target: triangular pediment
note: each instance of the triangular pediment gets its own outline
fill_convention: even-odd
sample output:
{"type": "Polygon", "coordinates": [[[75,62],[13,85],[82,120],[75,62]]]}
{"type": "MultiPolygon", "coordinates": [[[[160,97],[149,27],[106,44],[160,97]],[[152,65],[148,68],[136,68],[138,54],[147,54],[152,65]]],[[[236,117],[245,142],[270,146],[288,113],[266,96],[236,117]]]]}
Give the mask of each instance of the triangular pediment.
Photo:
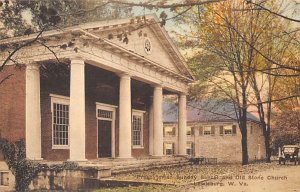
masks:
{"type": "Polygon", "coordinates": [[[192,79],[192,76],[178,50],[170,38],[165,30],[161,27],[157,18],[155,15],[150,15],[146,17],[147,19],[147,23],[139,23],[136,21],[141,21],[140,17],[131,18],[127,19],[113,20],[103,22],[89,23],[83,26],[84,30],[108,41],[112,44],[125,49],[131,52],[149,60],[180,75],[184,76],[188,78],[192,79]]]}
{"type": "MultiPolygon", "coordinates": [[[[44,41],[50,40],[54,43],[60,41],[66,41],[75,39],[79,40],[88,41],[97,44],[103,49],[109,49],[109,51],[116,51],[119,53],[123,53],[127,58],[136,59],[141,62],[151,66],[159,71],[163,71],[179,77],[188,82],[192,81],[193,77],[186,64],[183,58],[167,33],[160,25],[159,19],[154,15],[149,15],[142,17],[138,17],[123,19],[110,20],[97,22],[86,23],[58,30],[44,31],[41,37],[44,41]]],[[[8,44],[23,41],[34,41],[41,34],[30,34],[32,35],[5,39],[0,41],[0,44],[8,44]]],[[[83,46],[86,45],[84,41],[83,46]]]]}

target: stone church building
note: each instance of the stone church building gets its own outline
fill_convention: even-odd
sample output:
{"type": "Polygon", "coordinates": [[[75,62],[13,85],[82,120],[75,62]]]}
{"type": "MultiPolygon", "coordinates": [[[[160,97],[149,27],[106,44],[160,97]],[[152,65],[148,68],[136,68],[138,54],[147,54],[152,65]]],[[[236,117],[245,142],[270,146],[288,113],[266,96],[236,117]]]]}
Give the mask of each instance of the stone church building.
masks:
{"type": "MultiPolygon", "coordinates": [[[[59,30],[46,31],[39,36],[39,40],[34,41],[38,34],[1,40],[0,45],[19,44],[32,41],[30,45],[19,50],[13,57],[14,62],[8,63],[0,74],[0,79],[11,76],[0,85],[0,129],[1,137],[14,141],[24,139],[26,144],[26,157],[33,160],[83,161],[101,158],[127,158],[163,155],[163,134],[162,103],[163,95],[177,95],[179,99],[178,132],[178,154],[186,155],[186,97],[188,85],[193,78],[178,50],[166,32],[160,25],[158,18],[153,15],[149,15],[144,18],[140,17],[83,24],[59,30]]],[[[7,51],[1,51],[0,58],[1,64],[7,56],[7,51]]]]}
{"type": "MultiPolygon", "coordinates": [[[[242,150],[241,141],[242,137],[237,119],[236,117],[235,108],[232,103],[218,102],[213,100],[205,101],[203,100],[199,102],[193,101],[188,103],[187,108],[187,129],[186,127],[187,142],[186,147],[187,155],[191,156],[202,157],[211,162],[225,163],[242,162],[242,150]]],[[[178,108],[174,102],[163,102],[163,109],[164,135],[164,155],[173,155],[178,153],[178,108]]],[[[265,142],[260,121],[256,116],[249,112],[247,114],[247,142],[248,158],[251,162],[265,159],[265,142]]]]}

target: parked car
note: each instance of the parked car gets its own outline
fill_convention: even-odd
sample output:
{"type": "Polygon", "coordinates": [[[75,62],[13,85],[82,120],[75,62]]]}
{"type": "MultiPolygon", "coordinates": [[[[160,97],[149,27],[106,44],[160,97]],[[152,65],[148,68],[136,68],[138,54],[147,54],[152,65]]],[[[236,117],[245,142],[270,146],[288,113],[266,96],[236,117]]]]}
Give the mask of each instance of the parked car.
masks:
{"type": "Polygon", "coordinates": [[[298,162],[299,165],[299,160],[298,156],[299,150],[299,146],[297,145],[284,145],[281,149],[281,153],[279,155],[279,164],[283,163],[284,165],[287,162],[294,162],[295,166],[298,162]]]}

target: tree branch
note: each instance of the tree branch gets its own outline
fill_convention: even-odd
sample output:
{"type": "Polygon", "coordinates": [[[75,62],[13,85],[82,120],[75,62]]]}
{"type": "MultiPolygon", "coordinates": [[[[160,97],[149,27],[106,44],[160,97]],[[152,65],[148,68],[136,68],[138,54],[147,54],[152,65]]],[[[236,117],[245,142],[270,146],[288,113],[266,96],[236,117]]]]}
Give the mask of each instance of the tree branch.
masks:
{"type": "Polygon", "coordinates": [[[5,65],[11,60],[12,60],[13,55],[18,51],[24,47],[28,46],[37,41],[42,34],[44,30],[43,28],[37,35],[35,38],[23,44],[19,45],[11,52],[9,54],[1,65],[0,67],[0,71],[2,71],[5,65]]]}
{"type": "Polygon", "coordinates": [[[0,81],[0,85],[10,78],[10,77],[14,75],[15,74],[9,74],[9,75],[5,77],[5,78],[0,81]]]}
{"type": "Polygon", "coordinates": [[[250,0],[246,0],[246,2],[250,3],[260,8],[260,9],[268,12],[275,15],[288,20],[291,21],[296,22],[300,22],[300,20],[291,18],[275,12],[259,4],[252,1],[253,0],[248,1],[250,0]]]}
{"type": "Polygon", "coordinates": [[[149,9],[154,8],[160,8],[164,9],[171,8],[176,8],[185,7],[201,5],[215,3],[226,1],[227,0],[213,0],[199,1],[195,1],[197,2],[190,1],[186,3],[179,3],[167,4],[159,3],[155,4],[145,3],[140,3],[128,2],[116,0],[111,0],[110,3],[119,4],[125,5],[132,6],[144,7],[149,9]]]}

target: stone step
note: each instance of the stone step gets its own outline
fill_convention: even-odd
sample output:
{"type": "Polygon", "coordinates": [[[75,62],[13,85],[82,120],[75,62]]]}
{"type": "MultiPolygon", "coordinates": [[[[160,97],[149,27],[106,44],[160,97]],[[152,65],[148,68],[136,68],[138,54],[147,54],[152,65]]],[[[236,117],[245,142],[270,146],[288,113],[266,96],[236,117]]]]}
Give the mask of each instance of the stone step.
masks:
{"type": "Polygon", "coordinates": [[[174,161],[169,161],[155,162],[151,162],[142,164],[128,165],[121,165],[113,167],[112,167],[111,171],[113,175],[119,174],[122,173],[137,171],[149,170],[150,169],[167,167],[178,166],[186,165],[191,164],[187,159],[186,160],[174,161]]]}
{"type": "Polygon", "coordinates": [[[79,166],[88,167],[100,167],[103,169],[110,169],[112,174],[116,174],[129,172],[147,170],[155,168],[168,167],[174,166],[191,164],[188,158],[184,157],[163,157],[159,158],[153,158],[137,159],[131,158],[133,159],[100,159],[95,161],[91,161],[83,163],[79,166]]]}

